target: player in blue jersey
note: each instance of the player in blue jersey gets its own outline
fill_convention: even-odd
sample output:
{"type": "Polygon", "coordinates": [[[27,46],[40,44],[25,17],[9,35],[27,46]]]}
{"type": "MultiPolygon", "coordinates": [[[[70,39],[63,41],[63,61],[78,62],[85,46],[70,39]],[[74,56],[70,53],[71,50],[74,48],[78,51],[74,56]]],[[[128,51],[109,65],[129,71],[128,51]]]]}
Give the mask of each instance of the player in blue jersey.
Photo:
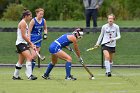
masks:
{"type": "Polygon", "coordinates": [[[46,71],[42,77],[45,79],[50,79],[49,75],[54,66],[57,62],[58,58],[65,60],[66,62],[65,69],[66,67],[66,78],[64,79],[69,80],[76,80],[76,78],[74,78],[71,74],[71,64],[72,60],[71,56],[70,56],[65,52],[61,49],[67,47],[72,43],[73,43],[74,49],[79,58],[80,61],[82,61],[82,58],[80,56],[80,52],[78,48],[77,41],[79,39],[83,36],[83,32],[81,31],[84,29],[78,28],[76,29],[75,29],[73,33],[68,33],[61,36],[53,42],[51,44],[49,48],[49,52],[51,53],[51,62],[50,62],[46,71]]]}
{"type": "MultiPolygon", "coordinates": [[[[40,51],[41,43],[44,38],[45,40],[47,37],[47,31],[46,20],[43,18],[44,14],[44,9],[40,8],[39,8],[35,10],[36,14],[36,18],[35,16],[31,21],[29,25],[29,35],[32,43],[34,43],[36,45],[38,53],[40,51]],[[42,40],[42,34],[44,32],[43,38],[42,40]]],[[[33,56],[34,60],[32,60],[32,71],[35,65],[35,60],[37,56],[35,52],[36,51],[31,51],[33,52],[33,56]]]]}

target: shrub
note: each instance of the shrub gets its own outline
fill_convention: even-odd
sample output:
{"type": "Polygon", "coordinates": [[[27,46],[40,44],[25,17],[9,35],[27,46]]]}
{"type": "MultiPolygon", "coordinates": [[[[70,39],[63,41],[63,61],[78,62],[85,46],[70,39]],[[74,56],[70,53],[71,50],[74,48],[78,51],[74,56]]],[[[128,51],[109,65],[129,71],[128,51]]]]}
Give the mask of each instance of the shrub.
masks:
{"type": "Polygon", "coordinates": [[[13,3],[14,4],[10,4],[9,7],[8,5],[6,10],[3,14],[3,18],[1,19],[6,20],[11,20],[16,21],[20,19],[21,17],[22,12],[24,8],[25,7],[21,4],[17,4],[13,3]]]}

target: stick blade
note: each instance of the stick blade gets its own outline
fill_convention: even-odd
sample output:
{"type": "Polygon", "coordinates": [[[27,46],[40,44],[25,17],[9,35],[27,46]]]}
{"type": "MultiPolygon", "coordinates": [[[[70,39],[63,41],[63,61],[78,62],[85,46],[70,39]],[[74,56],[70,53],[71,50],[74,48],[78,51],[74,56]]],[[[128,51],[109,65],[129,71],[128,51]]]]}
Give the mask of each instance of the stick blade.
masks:
{"type": "Polygon", "coordinates": [[[90,48],[85,51],[90,51],[94,49],[95,48],[90,48]]]}
{"type": "Polygon", "coordinates": [[[45,56],[40,55],[40,58],[42,61],[45,60],[45,56]]]}

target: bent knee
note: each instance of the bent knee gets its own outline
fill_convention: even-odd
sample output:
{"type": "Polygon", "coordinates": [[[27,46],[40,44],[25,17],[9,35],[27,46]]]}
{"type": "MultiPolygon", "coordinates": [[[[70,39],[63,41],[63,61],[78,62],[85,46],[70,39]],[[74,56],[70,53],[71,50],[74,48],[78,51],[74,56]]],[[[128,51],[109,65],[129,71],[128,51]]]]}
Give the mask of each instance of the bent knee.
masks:
{"type": "Polygon", "coordinates": [[[67,57],[66,61],[71,62],[72,62],[72,58],[70,57],[71,56],[67,57]]]}
{"type": "Polygon", "coordinates": [[[34,56],[28,56],[27,59],[27,61],[32,61],[33,57],[34,56]]]}

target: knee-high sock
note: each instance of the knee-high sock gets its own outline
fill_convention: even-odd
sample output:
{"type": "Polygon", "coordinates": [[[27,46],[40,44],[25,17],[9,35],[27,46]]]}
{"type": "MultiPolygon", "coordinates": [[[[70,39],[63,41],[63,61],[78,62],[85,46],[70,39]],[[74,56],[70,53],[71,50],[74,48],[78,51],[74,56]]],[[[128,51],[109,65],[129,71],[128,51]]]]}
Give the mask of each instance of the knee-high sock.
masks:
{"type": "Polygon", "coordinates": [[[71,62],[66,62],[65,68],[66,70],[66,77],[69,77],[71,74],[71,62]]]}
{"type": "Polygon", "coordinates": [[[105,60],[106,73],[110,72],[110,62],[107,60],[105,60]]]}
{"type": "Polygon", "coordinates": [[[112,68],[113,62],[114,61],[110,62],[110,71],[112,68]]]}
{"type": "Polygon", "coordinates": [[[49,76],[50,73],[54,66],[52,63],[49,63],[48,68],[47,68],[45,73],[44,74],[45,76],[49,76]]]}
{"type": "Polygon", "coordinates": [[[36,64],[36,61],[34,60],[32,60],[32,72],[36,64]]]}
{"type": "Polygon", "coordinates": [[[25,72],[27,77],[29,78],[32,74],[32,63],[28,61],[26,63],[26,72],[25,72]]]}
{"type": "Polygon", "coordinates": [[[22,67],[22,65],[17,62],[16,67],[15,65],[14,77],[18,78],[19,76],[19,71],[22,67]]]}

